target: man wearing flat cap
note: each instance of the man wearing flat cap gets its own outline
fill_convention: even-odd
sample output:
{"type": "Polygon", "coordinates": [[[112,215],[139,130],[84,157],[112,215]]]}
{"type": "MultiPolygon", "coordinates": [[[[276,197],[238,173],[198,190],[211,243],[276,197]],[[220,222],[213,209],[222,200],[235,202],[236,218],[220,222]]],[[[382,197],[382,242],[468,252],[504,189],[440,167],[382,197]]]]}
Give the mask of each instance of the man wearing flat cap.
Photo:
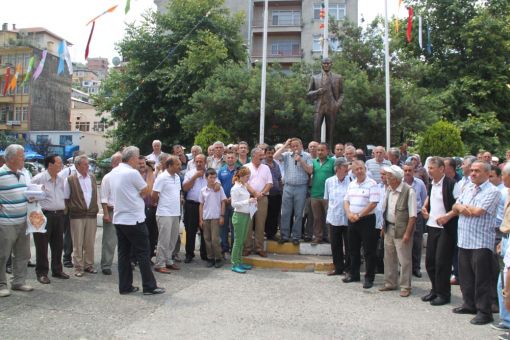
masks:
{"type": "Polygon", "coordinates": [[[388,291],[397,289],[397,282],[399,267],[400,263],[400,297],[409,297],[411,290],[412,259],[413,233],[417,215],[416,194],[413,188],[406,183],[402,181],[404,174],[403,170],[395,165],[383,167],[386,174],[388,188],[383,206],[385,225],[381,233],[385,236],[384,241],[384,287],[380,288],[380,291],[388,291]]]}

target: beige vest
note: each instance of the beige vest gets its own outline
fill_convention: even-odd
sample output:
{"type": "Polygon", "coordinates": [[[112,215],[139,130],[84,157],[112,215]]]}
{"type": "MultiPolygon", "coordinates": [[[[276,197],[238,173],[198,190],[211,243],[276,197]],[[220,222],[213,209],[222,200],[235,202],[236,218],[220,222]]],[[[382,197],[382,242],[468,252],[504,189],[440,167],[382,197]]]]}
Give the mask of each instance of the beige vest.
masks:
{"type": "MultiPolygon", "coordinates": [[[[409,195],[411,187],[407,184],[403,183],[402,189],[395,205],[395,238],[398,239],[402,238],[406,230],[409,219],[409,212],[408,205],[409,195]]],[[[391,189],[388,189],[386,193],[386,209],[384,215],[385,220],[387,220],[388,199],[391,189]]]]}
{"type": "Polygon", "coordinates": [[[98,206],[97,197],[97,184],[94,176],[90,175],[92,187],[92,195],[91,199],[90,206],[87,208],[83,192],[80,185],[78,178],[76,174],[75,174],[68,177],[68,182],[70,189],[70,198],[66,202],[70,220],[71,219],[96,218],[99,210],[98,206]]]}

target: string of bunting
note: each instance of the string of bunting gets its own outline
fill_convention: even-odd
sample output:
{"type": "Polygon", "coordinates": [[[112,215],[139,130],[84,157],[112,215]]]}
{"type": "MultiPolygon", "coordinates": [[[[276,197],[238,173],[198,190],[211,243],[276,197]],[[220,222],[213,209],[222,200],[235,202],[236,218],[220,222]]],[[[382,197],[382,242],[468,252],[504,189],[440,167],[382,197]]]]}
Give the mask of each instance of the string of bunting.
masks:
{"type": "MultiPolygon", "coordinates": [[[[412,43],[413,20],[415,17],[414,7],[410,6],[407,9],[407,20],[406,39],[407,43],[412,43]]],[[[418,23],[418,44],[421,50],[423,47],[423,19],[421,15],[417,15],[418,23]]],[[[426,36],[427,42],[425,48],[426,53],[430,54],[432,53],[431,38],[431,30],[428,21],[426,23],[426,36]]],[[[400,27],[400,21],[398,17],[403,0],[398,0],[397,13],[395,17],[395,31],[398,35],[400,27]]]]}

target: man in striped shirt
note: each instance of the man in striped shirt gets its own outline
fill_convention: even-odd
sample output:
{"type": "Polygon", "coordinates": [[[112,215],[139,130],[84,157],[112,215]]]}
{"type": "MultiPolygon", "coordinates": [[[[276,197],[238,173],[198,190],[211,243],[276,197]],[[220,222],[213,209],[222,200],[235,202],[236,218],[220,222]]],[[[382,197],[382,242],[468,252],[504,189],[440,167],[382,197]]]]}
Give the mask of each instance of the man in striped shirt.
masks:
{"type": "MultiPolygon", "coordinates": [[[[11,144],[5,149],[5,157],[6,163],[0,169],[0,268],[4,268],[11,252],[13,253],[13,280],[10,289],[28,292],[34,289],[30,286],[25,284],[27,272],[27,265],[30,258],[30,239],[26,232],[27,208],[27,200],[24,194],[26,190],[27,180],[20,170],[24,164],[24,149],[21,145],[11,144]]],[[[5,270],[0,270],[0,297],[5,297],[10,295],[10,291],[7,287],[7,280],[5,270]]]]}

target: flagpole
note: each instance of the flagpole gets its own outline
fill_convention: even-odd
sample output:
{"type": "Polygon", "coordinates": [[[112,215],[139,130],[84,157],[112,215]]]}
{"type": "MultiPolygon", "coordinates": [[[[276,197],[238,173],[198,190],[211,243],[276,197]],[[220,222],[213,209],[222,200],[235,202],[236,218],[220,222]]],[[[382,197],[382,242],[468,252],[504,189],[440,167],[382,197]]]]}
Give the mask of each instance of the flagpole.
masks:
{"type": "Polygon", "coordinates": [[[389,32],[388,23],[388,5],[387,0],[385,0],[385,7],[384,5],[385,13],[385,34],[384,38],[385,48],[385,77],[386,99],[386,141],[387,151],[391,146],[391,140],[390,123],[391,119],[390,106],[390,75],[389,70],[390,72],[389,65],[389,37],[388,30],[389,32]]]}
{"type": "MultiPolygon", "coordinates": [[[[322,51],[323,58],[328,58],[329,56],[329,26],[328,28],[329,22],[329,0],[324,0],[324,9],[325,13],[324,18],[323,43],[323,53],[322,51]]],[[[321,142],[326,142],[326,123],[325,119],[324,119],[321,126],[321,142]]]]}
{"type": "Polygon", "coordinates": [[[263,37],[263,58],[262,63],[261,86],[260,111],[260,118],[259,139],[259,143],[264,143],[264,135],[265,119],[266,85],[266,80],[267,58],[267,42],[268,20],[268,0],[265,0],[264,18],[263,37]]]}

